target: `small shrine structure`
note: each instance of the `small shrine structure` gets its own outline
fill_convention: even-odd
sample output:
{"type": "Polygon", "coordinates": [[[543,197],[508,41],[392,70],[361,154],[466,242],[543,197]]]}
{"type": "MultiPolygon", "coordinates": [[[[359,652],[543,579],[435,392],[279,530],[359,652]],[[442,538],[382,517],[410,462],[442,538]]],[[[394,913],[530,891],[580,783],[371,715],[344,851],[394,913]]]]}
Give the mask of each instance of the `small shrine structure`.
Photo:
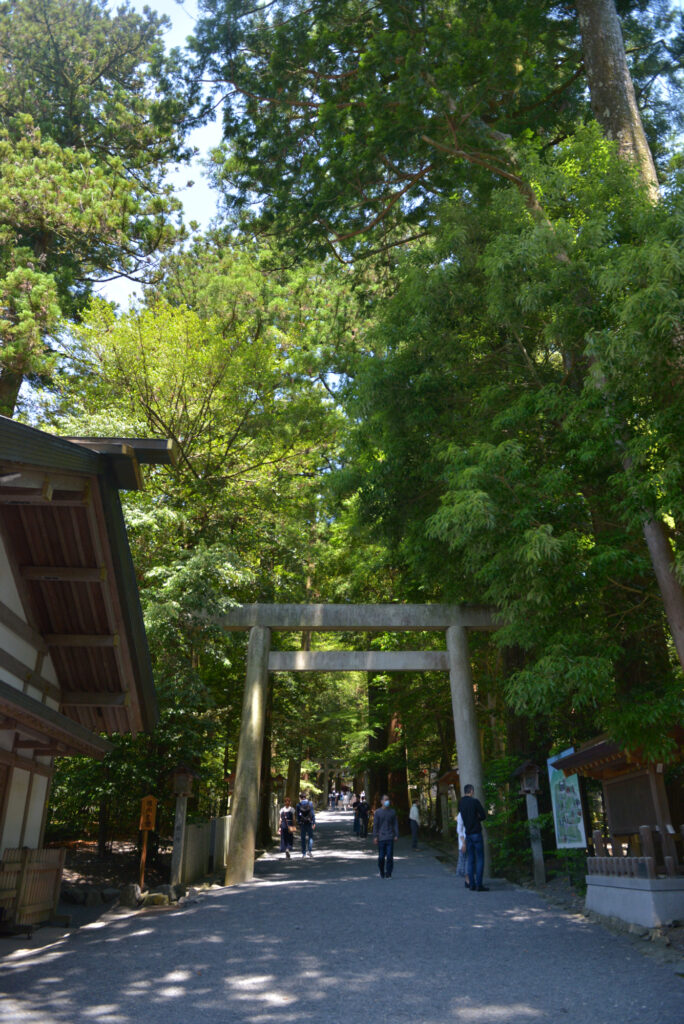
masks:
{"type": "MultiPolygon", "coordinates": [[[[666,782],[667,766],[662,762],[654,762],[636,752],[628,754],[606,736],[600,736],[554,762],[554,768],[562,770],[566,776],[574,774],[601,780],[608,830],[606,837],[597,829],[592,834],[594,855],[587,858],[587,909],[645,927],[658,927],[684,918],[684,824],[681,783],[668,786],[666,782]]],[[[684,759],[684,729],[679,728],[672,733],[677,749],[676,762],[684,759]]]]}

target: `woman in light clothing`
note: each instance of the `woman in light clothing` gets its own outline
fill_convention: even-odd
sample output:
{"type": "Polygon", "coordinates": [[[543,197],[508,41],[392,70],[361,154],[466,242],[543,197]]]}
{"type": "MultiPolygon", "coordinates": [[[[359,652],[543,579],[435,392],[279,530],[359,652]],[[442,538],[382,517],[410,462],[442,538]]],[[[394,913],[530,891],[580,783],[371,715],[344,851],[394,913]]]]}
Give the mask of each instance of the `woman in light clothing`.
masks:
{"type": "Polygon", "coordinates": [[[465,887],[470,888],[467,870],[466,843],[466,835],[465,826],[461,815],[459,811],[456,819],[459,854],[457,870],[457,874],[465,878],[465,887]]]}

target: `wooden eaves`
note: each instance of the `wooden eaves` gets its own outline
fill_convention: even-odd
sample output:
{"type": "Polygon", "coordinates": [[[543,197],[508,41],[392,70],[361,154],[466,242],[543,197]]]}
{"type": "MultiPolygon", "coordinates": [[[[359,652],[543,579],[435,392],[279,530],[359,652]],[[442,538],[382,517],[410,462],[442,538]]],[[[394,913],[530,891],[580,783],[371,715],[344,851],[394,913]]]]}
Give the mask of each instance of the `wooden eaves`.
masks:
{"type": "MultiPolygon", "coordinates": [[[[142,485],[139,462],[173,464],[176,449],[172,442],[142,439],[61,439],[0,416],[0,529],[27,621],[0,602],[0,622],[41,654],[49,655],[59,680],[59,688],[48,682],[34,666],[23,664],[6,651],[0,664],[10,674],[60,702],[60,710],[47,715],[46,730],[61,749],[71,744],[71,752],[84,752],[87,745],[92,756],[102,756],[108,744],[95,734],[152,729],[157,719],[156,698],[136,579],[118,493],[119,489],[137,489],[142,485]],[[56,740],[54,715],[58,715],[64,729],[60,741],[56,740]],[[86,740],[79,728],[94,738],[86,740]]],[[[11,694],[3,693],[0,712],[9,715],[11,694]]],[[[23,721],[28,722],[29,711],[23,707],[23,721]]]]}

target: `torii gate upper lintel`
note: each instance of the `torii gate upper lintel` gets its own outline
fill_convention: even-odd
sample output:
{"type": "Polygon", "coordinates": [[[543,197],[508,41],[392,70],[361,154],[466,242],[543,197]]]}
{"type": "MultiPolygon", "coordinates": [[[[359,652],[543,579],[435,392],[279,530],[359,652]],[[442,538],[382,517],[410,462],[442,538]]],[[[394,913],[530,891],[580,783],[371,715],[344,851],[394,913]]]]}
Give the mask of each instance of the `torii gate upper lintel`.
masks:
{"type": "Polygon", "coordinates": [[[472,783],[481,795],[484,789],[479,733],[476,720],[467,636],[468,629],[491,631],[499,628],[495,613],[491,608],[470,605],[416,604],[252,604],[235,607],[222,616],[212,617],[213,622],[226,630],[250,630],[247,667],[233,801],[233,809],[225,884],[230,885],[250,880],[253,876],[264,718],[269,672],[292,671],[346,672],[351,671],[449,671],[457,753],[461,779],[472,783]],[[319,651],[278,652],[269,650],[272,630],[305,631],[353,631],[366,632],[443,631],[446,635],[447,651],[401,651],[397,652],[319,651]]]}

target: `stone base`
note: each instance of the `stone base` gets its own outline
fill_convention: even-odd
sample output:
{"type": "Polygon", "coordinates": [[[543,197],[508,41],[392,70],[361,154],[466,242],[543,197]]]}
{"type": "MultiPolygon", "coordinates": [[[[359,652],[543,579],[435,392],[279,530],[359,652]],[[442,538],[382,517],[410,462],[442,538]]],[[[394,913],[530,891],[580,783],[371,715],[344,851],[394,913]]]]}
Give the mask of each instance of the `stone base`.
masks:
{"type": "Polygon", "coordinates": [[[587,888],[585,909],[607,917],[615,917],[628,923],[650,928],[656,928],[684,921],[684,877],[651,879],[614,876],[586,875],[587,888]]]}

